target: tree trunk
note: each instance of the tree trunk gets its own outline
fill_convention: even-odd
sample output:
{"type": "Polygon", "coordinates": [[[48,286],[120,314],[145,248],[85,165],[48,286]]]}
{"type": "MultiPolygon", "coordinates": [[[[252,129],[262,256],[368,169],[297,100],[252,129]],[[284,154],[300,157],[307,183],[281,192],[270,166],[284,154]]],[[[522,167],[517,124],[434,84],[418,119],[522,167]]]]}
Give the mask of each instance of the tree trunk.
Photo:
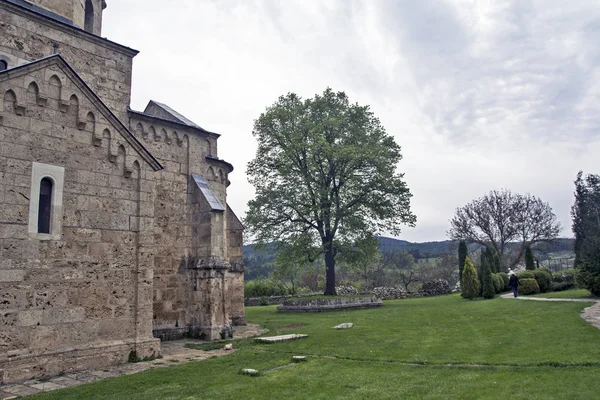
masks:
{"type": "Polygon", "coordinates": [[[335,259],[333,250],[332,241],[330,240],[324,244],[325,250],[326,281],[325,295],[336,295],[335,284],[335,259]]]}

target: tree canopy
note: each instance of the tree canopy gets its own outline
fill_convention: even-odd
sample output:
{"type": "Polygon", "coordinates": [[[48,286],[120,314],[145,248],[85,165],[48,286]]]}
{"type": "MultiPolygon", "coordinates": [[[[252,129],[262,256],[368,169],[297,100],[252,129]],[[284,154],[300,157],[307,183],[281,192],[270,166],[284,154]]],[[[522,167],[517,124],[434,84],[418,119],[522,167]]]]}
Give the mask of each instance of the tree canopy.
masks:
{"type": "Polygon", "coordinates": [[[304,100],[292,93],[282,96],[255,121],[253,133],[258,142],[256,156],[248,165],[247,173],[256,190],[256,197],[248,203],[249,209],[245,222],[251,236],[260,244],[276,240],[292,243],[305,242],[307,259],[314,260],[317,256],[324,255],[326,270],[326,294],[335,294],[335,263],[340,249],[353,249],[352,244],[383,232],[398,234],[402,224],[414,225],[416,218],[410,211],[410,192],[401,174],[395,170],[401,158],[400,148],[367,106],[350,103],[345,93],[328,89],[320,95],[304,100]]]}
{"type": "Polygon", "coordinates": [[[466,205],[457,209],[454,216],[450,221],[451,227],[448,233],[450,238],[454,240],[460,240],[492,247],[498,253],[501,264],[505,267],[514,267],[522,258],[527,245],[531,245],[542,241],[548,241],[558,237],[561,227],[549,204],[530,194],[521,195],[504,189],[502,190],[494,190],[482,197],[474,200],[466,205]],[[508,251],[508,244],[516,244],[512,253],[508,251]]]}
{"type": "Polygon", "coordinates": [[[575,235],[574,252],[575,250],[575,263],[578,270],[577,279],[579,285],[590,290],[595,295],[600,295],[600,175],[588,174],[584,179],[582,171],[580,171],[575,182],[575,203],[572,208],[571,213],[573,220],[572,228],[575,235]]]}

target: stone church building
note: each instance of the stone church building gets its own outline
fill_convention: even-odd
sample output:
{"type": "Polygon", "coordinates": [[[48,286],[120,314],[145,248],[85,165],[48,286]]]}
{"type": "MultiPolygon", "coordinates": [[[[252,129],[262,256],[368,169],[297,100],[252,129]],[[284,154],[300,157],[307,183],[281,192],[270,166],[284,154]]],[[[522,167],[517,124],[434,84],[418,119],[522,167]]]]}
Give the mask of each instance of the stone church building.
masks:
{"type": "Polygon", "coordinates": [[[0,383],[125,362],[134,350],[139,358],[160,354],[160,337],[185,334],[212,340],[230,336],[233,324],[245,325],[243,301],[242,224],[226,203],[226,191],[233,166],[217,156],[218,134],[205,130],[166,105],[152,100],[142,112],[130,109],[132,61],[138,51],[100,37],[105,0],[0,0],[0,383]]]}

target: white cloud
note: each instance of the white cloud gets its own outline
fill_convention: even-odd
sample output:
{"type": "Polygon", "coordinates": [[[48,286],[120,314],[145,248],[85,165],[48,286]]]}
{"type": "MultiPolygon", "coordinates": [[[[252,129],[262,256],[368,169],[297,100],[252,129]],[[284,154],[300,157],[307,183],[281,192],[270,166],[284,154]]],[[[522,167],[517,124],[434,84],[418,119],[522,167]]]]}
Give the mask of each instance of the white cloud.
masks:
{"type": "Polygon", "coordinates": [[[219,155],[235,165],[228,201],[241,216],[254,192],[245,177],[246,163],[254,156],[255,146],[251,133],[253,120],[280,95],[292,91],[308,98],[328,87],[347,92],[351,100],[370,106],[402,148],[404,159],[399,165],[414,195],[412,206],[418,218],[416,229],[406,229],[401,238],[414,241],[443,240],[454,209],[496,187],[531,193],[550,203],[565,228],[562,235],[570,235],[569,209],[572,202],[573,181],[578,170],[600,173],[599,151],[600,103],[600,8],[592,1],[531,1],[435,0],[403,1],[381,0],[198,1],[158,2],[150,0],[110,1],[104,15],[104,36],[142,51],[134,61],[132,108],[142,109],[150,98],[165,102],[204,128],[221,133],[219,155]]]}

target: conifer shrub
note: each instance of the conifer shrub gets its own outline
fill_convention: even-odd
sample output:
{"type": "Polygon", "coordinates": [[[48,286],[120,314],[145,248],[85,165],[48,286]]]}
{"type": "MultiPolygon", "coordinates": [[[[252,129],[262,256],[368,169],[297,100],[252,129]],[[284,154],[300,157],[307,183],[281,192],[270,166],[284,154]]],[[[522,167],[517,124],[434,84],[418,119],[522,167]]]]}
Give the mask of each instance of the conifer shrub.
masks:
{"type": "Polygon", "coordinates": [[[533,278],[527,278],[523,279],[519,279],[518,293],[521,295],[527,295],[536,294],[540,293],[540,289],[538,284],[536,280],[533,278]]]}
{"type": "Polygon", "coordinates": [[[578,265],[576,276],[576,281],[578,286],[589,290],[594,296],[600,296],[600,237],[592,237],[584,239],[580,253],[580,258],[581,262],[578,265]]]}
{"type": "Polygon", "coordinates": [[[507,273],[503,272],[499,272],[498,275],[500,276],[504,283],[504,286],[503,291],[510,290],[510,288],[508,284],[509,282],[509,277],[507,273]]]}
{"type": "Polygon", "coordinates": [[[503,278],[499,275],[501,274],[495,273],[497,274],[492,274],[493,283],[494,285],[495,293],[498,294],[502,293],[504,290],[505,284],[503,278]]]}
{"type": "Polygon", "coordinates": [[[535,269],[533,271],[534,277],[537,282],[540,289],[540,292],[545,293],[551,290],[552,280],[552,275],[547,270],[543,269],[535,269]]]}
{"type": "Polygon", "coordinates": [[[483,289],[482,294],[485,299],[490,299],[494,298],[496,293],[490,265],[490,263],[486,262],[483,267],[483,271],[484,275],[482,280],[483,284],[483,289]]]}
{"type": "Polygon", "coordinates": [[[462,276],[464,268],[464,263],[466,258],[468,254],[468,248],[466,242],[462,239],[459,243],[458,251],[459,271],[459,281],[462,281],[462,276]]]}
{"type": "Polygon", "coordinates": [[[525,258],[526,270],[534,270],[535,268],[535,261],[532,250],[531,250],[530,246],[527,246],[525,250],[525,258]]]}
{"type": "Polygon", "coordinates": [[[464,263],[463,274],[461,282],[461,297],[471,300],[475,298],[479,295],[480,288],[479,279],[476,271],[469,257],[467,256],[464,263]]]}

